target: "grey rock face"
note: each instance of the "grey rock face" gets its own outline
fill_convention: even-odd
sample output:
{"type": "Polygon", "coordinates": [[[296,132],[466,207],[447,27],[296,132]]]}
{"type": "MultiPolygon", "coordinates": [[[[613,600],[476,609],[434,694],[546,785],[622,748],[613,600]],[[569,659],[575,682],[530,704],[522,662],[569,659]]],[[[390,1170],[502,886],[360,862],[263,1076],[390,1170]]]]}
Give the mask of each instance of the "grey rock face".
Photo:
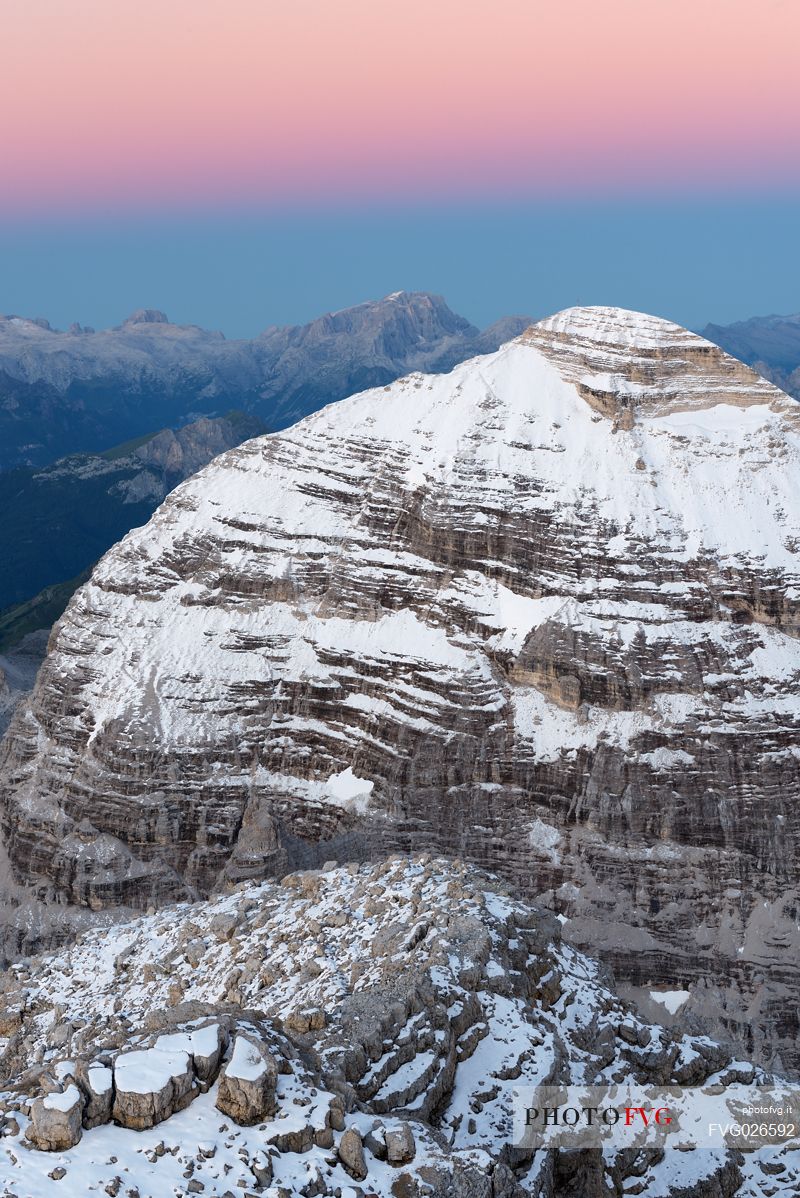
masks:
{"type": "Polygon", "coordinates": [[[0,738],[4,734],[15,709],[33,686],[37,672],[45,656],[47,646],[48,632],[41,630],[27,635],[16,645],[4,654],[0,655],[0,738]]]}
{"type": "MultiPolygon", "coordinates": [[[[602,954],[625,983],[686,994],[683,1009],[762,1060],[797,1068],[798,872],[800,761],[800,519],[797,514],[800,410],[795,402],[702,339],[665,322],[620,311],[585,309],[546,320],[495,355],[465,364],[447,376],[415,376],[321,412],[289,431],[234,449],[173,493],[150,523],[108,554],[58,625],[35,691],[10,728],[0,775],[8,849],[21,878],[45,881],[73,903],[148,905],[303,866],[396,850],[456,852],[509,878],[523,892],[557,909],[572,939],[602,954]]],[[[397,943],[427,934],[396,928],[397,943]]]]}

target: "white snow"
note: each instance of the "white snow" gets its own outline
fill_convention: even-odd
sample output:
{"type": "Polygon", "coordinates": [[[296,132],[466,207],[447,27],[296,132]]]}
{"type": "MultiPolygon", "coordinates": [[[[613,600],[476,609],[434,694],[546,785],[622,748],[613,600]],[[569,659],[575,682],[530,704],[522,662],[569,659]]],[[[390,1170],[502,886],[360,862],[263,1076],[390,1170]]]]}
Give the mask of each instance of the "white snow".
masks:
{"type": "Polygon", "coordinates": [[[92,1063],[88,1070],[88,1076],[91,1087],[96,1094],[103,1094],[111,1090],[113,1082],[113,1073],[111,1068],[97,1063],[92,1063]]]}
{"type": "Polygon", "coordinates": [[[670,345],[685,346],[695,344],[708,344],[703,338],[668,320],[647,314],[616,307],[588,305],[566,309],[540,321],[540,326],[568,337],[629,349],[644,348],[663,348],[670,345]]]}
{"type": "Polygon", "coordinates": [[[652,990],[649,997],[654,1001],[664,1006],[670,1014],[675,1014],[679,1009],[683,1005],[687,1002],[690,997],[690,992],[686,990],[652,990]]]}
{"type": "Polygon", "coordinates": [[[344,770],[329,777],[326,784],[326,790],[329,801],[348,809],[363,812],[367,809],[369,798],[374,788],[374,782],[356,776],[350,766],[344,770]]]}
{"type": "Polygon", "coordinates": [[[226,1074],[231,1077],[249,1081],[255,1081],[262,1077],[266,1071],[267,1066],[263,1056],[255,1045],[242,1036],[236,1036],[231,1058],[226,1067],[226,1074]]]}
{"type": "Polygon", "coordinates": [[[161,1050],[157,1048],[150,1048],[121,1053],[116,1059],[114,1065],[114,1078],[117,1090],[130,1093],[145,1094],[156,1093],[162,1090],[170,1083],[171,1079],[185,1074],[189,1066],[188,1053],[181,1051],[161,1050]]]}
{"type": "Polygon", "coordinates": [[[53,1092],[44,1096],[43,1101],[43,1106],[48,1109],[56,1110],[66,1112],[72,1109],[80,1100],[80,1093],[78,1089],[74,1084],[70,1084],[63,1092],[53,1092]]]}
{"type": "Polygon", "coordinates": [[[219,1046],[219,1033],[217,1024],[212,1023],[205,1026],[194,1029],[190,1032],[172,1033],[160,1035],[157,1039],[154,1046],[157,1050],[164,1052],[178,1052],[206,1057],[212,1056],[219,1046]]]}
{"type": "Polygon", "coordinates": [[[542,850],[555,864],[561,860],[558,849],[562,839],[561,833],[553,826],[545,823],[537,817],[528,823],[528,839],[532,848],[542,850]]]}

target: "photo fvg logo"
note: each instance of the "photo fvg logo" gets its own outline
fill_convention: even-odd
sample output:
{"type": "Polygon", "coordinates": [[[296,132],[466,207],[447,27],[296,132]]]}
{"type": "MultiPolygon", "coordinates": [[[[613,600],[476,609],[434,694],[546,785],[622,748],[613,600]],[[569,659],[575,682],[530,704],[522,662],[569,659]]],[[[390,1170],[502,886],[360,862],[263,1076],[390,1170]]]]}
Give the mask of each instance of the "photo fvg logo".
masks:
{"type": "Polygon", "coordinates": [[[580,1125],[592,1128],[597,1121],[608,1127],[614,1127],[621,1123],[623,1127],[633,1128],[654,1126],[665,1127],[673,1122],[669,1107],[665,1106],[652,1107],[648,1106],[587,1106],[546,1107],[542,1108],[530,1107],[525,1110],[525,1125],[529,1128],[539,1125],[543,1128],[552,1127],[576,1127],[580,1125]]]}
{"type": "Polygon", "coordinates": [[[553,1085],[516,1091],[514,1138],[518,1147],[585,1147],[603,1145],[669,1148],[671,1143],[682,1151],[724,1144],[756,1148],[767,1143],[786,1143],[800,1138],[800,1117],[797,1094],[782,1085],[762,1086],[717,1083],[700,1087],[623,1085],[591,1086],[553,1085]]]}

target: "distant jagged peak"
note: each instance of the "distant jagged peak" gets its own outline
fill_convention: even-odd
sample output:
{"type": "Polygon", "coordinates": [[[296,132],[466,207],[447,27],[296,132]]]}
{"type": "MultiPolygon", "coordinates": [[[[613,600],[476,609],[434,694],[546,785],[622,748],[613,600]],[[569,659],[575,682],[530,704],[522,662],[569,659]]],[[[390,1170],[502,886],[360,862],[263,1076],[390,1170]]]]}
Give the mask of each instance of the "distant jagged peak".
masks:
{"type": "Polygon", "coordinates": [[[478,334],[478,330],[465,318],[454,312],[441,295],[420,291],[396,291],[380,299],[366,301],[356,305],[325,314],[304,327],[311,331],[350,332],[360,329],[380,329],[386,326],[400,323],[426,337],[454,334],[473,336],[478,334]]]}
{"type": "Polygon", "coordinates": [[[410,291],[400,289],[378,299],[368,300],[349,310],[402,308],[423,311],[434,311],[455,315],[441,294],[424,291],[410,291]]]}
{"type": "Polygon", "coordinates": [[[168,316],[161,310],[150,308],[139,308],[134,311],[123,323],[121,327],[125,327],[148,324],[170,324],[168,316]]]}

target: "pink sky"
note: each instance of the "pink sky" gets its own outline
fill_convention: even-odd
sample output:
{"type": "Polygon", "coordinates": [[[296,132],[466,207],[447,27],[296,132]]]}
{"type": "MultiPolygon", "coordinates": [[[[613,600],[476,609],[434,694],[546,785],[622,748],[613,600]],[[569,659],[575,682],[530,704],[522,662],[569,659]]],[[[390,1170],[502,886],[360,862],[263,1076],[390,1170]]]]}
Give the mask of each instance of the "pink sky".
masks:
{"type": "Polygon", "coordinates": [[[410,199],[652,191],[757,190],[800,183],[800,0],[498,0],[474,3],[469,0],[26,0],[4,0],[0,22],[0,206],[9,212],[307,202],[313,204],[395,196],[410,199]]]}

